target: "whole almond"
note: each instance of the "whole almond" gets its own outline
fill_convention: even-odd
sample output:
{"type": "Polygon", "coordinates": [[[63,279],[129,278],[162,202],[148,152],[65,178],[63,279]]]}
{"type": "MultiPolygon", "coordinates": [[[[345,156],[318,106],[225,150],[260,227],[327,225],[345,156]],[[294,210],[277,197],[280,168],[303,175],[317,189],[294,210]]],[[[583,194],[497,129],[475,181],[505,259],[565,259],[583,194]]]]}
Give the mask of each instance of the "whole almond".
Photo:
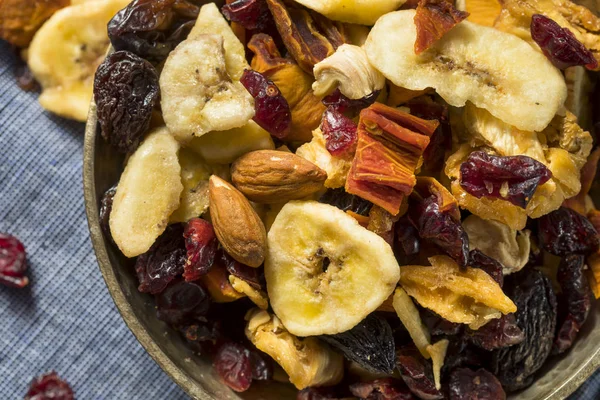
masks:
{"type": "Polygon", "coordinates": [[[259,150],[247,154],[239,158],[232,166],[232,180],[235,186],[249,199],[254,202],[267,204],[284,203],[288,201],[302,199],[321,190],[327,177],[327,173],[314,164],[292,153],[272,150],[259,150]]]}
{"type": "Polygon", "coordinates": [[[209,179],[209,194],[210,214],[216,235],[219,241],[228,254],[240,263],[253,267],[258,267],[263,264],[267,246],[267,240],[266,231],[262,221],[247,199],[234,186],[214,175],[209,179]]]}

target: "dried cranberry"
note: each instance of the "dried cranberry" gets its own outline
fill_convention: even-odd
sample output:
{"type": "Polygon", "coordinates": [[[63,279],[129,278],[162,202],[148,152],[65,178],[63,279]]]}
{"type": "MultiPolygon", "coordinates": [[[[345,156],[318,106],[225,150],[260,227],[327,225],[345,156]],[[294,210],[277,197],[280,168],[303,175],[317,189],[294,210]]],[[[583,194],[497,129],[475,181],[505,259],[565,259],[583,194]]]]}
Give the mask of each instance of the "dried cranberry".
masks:
{"type": "Polygon", "coordinates": [[[240,81],[248,91],[254,98],[255,102],[255,115],[253,120],[264,129],[277,138],[282,139],[286,137],[290,130],[291,122],[291,112],[289,104],[275,84],[259,72],[252,70],[245,70],[240,81]]]}
{"type": "Polygon", "coordinates": [[[486,255],[478,249],[474,249],[469,254],[469,265],[474,268],[482,269],[484,271],[502,287],[504,282],[503,265],[498,261],[493,258],[486,255]]]}
{"type": "Polygon", "coordinates": [[[337,189],[330,189],[321,196],[319,202],[332,205],[344,211],[351,211],[364,216],[368,216],[373,205],[372,203],[357,196],[348,193],[342,188],[337,189]]]}
{"type": "Polygon", "coordinates": [[[273,361],[265,355],[256,351],[250,351],[250,357],[252,368],[252,376],[253,380],[259,380],[266,381],[272,379],[273,375],[273,361]]]}
{"type": "Polygon", "coordinates": [[[353,395],[365,400],[411,400],[415,398],[403,381],[392,378],[386,378],[382,379],[378,379],[370,382],[361,382],[350,385],[350,390],[353,395]]]}
{"type": "Polygon", "coordinates": [[[263,270],[262,268],[253,268],[240,263],[234,259],[222,248],[220,248],[217,253],[215,259],[215,265],[226,268],[227,272],[243,280],[256,289],[262,289],[264,281],[263,270]]]}
{"type": "Polygon", "coordinates": [[[403,380],[410,389],[418,398],[432,400],[445,398],[443,393],[436,389],[433,376],[433,372],[431,362],[425,359],[414,346],[407,346],[398,350],[396,356],[396,364],[403,380]]]}
{"type": "Polygon", "coordinates": [[[497,319],[493,319],[477,330],[466,329],[465,336],[475,345],[488,351],[499,349],[521,343],[525,338],[523,331],[518,327],[514,314],[507,314],[497,319]]]}
{"type": "Polygon", "coordinates": [[[251,385],[253,372],[250,356],[250,351],[243,346],[239,344],[229,342],[221,346],[218,351],[213,362],[216,370],[223,382],[228,386],[235,391],[239,392],[243,392],[249,389],[251,385]]]}
{"type": "Polygon", "coordinates": [[[341,400],[337,394],[335,388],[327,387],[310,387],[302,390],[297,393],[296,400],[341,400]]]}
{"type": "Polygon", "coordinates": [[[420,314],[422,319],[429,331],[432,336],[451,336],[458,335],[462,330],[462,324],[453,323],[444,319],[435,313],[425,308],[420,308],[420,314]]]}
{"type": "Polygon", "coordinates": [[[27,265],[25,249],[22,243],[14,236],[4,234],[0,234],[0,283],[11,287],[22,288],[28,285],[29,281],[28,277],[25,274],[27,270],[27,265]]]}
{"type": "Polygon", "coordinates": [[[483,368],[476,371],[466,368],[459,368],[452,371],[450,375],[449,388],[449,396],[450,400],[506,400],[506,395],[499,380],[491,373],[483,368]]]}
{"type": "Polygon", "coordinates": [[[24,400],[74,400],[74,394],[68,383],[60,378],[56,372],[52,371],[38,377],[34,378],[26,395],[24,400]]]}
{"type": "Polygon", "coordinates": [[[187,259],[184,270],[183,276],[186,281],[194,281],[198,279],[209,272],[213,264],[218,246],[218,242],[212,224],[205,220],[199,218],[195,218],[187,222],[184,232],[185,244],[187,255],[187,259]]]}
{"type": "Polygon", "coordinates": [[[156,296],[157,318],[170,324],[181,324],[196,317],[205,316],[210,308],[210,296],[204,288],[198,284],[193,282],[177,281],[170,284],[166,289],[156,296]]]}
{"type": "Polygon", "coordinates": [[[127,50],[147,60],[157,64],[163,61],[176,46],[187,37],[194,25],[200,9],[190,2],[183,0],[134,0],[128,6],[117,13],[108,24],[108,35],[113,46],[117,50],[127,50]]]}
{"type": "Polygon", "coordinates": [[[138,290],[144,293],[157,294],[163,291],[171,281],[184,272],[184,266],[187,258],[183,233],[183,228],[181,224],[175,224],[167,227],[165,231],[155,242],[147,252],[138,257],[135,268],[140,283],[138,290]]]}
{"type": "Polygon", "coordinates": [[[557,274],[557,278],[562,290],[562,299],[566,313],[560,316],[558,332],[554,344],[553,353],[558,354],[562,353],[571,347],[580,329],[587,319],[591,306],[591,301],[592,295],[587,277],[584,273],[584,269],[585,258],[583,255],[571,254],[563,258],[560,263],[557,274]]]}
{"type": "Polygon", "coordinates": [[[106,237],[113,241],[109,223],[110,215],[112,208],[114,198],[117,189],[117,185],[115,185],[108,189],[102,196],[100,201],[99,214],[99,219],[100,225],[106,237]]]}
{"type": "Polygon", "coordinates": [[[533,14],[530,28],[532,38],[540,47],[545,56],[559,69],[564,69],[569,67],[585,65],[588,69],[593,70],[598,67],[598,62],[591,51],[586,48],[575,36],[569,29],[563,28],[557,23],[551,19],[541,14],[533,14]]]}
{"type": "Polygon", "coordinates": [[[221,10],[223,14],[228,20],[239,24],[246,29],[252,31],[261,31],[270,30],[274,25],[274,21],[267,4],[266,0],[237,0],[223,6],[221,10]]]}
{"type": "Polygon", "coordinates": [[[326,149],[334,156],[345,157],[352,157],[356,149],[358,137],[357,130],[357,124],[351,119],[346,116],[334,106],[329,106],[324,113],[321,126],[326,145],[326,149]]]}
{"type": "Polygon", "coordinates": [[[97,69],[94,82],[94,97],[97,107],[97,115],[101,128],[102,136],[114,147],[122,153],[127,153],[136,149],[149,127],[153,108],[158,102],[160,92],[158,74],[154,67],[148,62],[134,54],[126,51],[118,51],[108,56],[97,69]]]}
{"type": "Polygon", "coordinates": [[[360,99],[350,99],[341,93],[337,88],[334,92],[324,98],[322,102],[327,106],[336,108],[339,112],[346,113],[352,116],[358,115],[361,110],[370,106],[375,102],[379,95],[380,91],[376,91],[365,97],[360,99]]]}
{"type": "Polygon", "coordinates": [[[538,233],[542,248],[551,253],[558,256],[564,256],[575,253],[580,254],[588,254],[597,251],[600,243],[598,234],[594,227],[588,219],[582,215],[568,208],[563,207],[538,219],[538,233]]]}
{"type": "Polygon", "coordinates": [[[548,181],[552,176],[551,171],[543,164],[527,156],[506,156],[508,157],[490,155],[483,151],[477,151],[470,154],[466,161],[462,163],[460,168],[461,174],[460,183],[463,189],[477,198],[490,197],[508,201],[521,208],[526,208],[538,186],[548,181]]]}

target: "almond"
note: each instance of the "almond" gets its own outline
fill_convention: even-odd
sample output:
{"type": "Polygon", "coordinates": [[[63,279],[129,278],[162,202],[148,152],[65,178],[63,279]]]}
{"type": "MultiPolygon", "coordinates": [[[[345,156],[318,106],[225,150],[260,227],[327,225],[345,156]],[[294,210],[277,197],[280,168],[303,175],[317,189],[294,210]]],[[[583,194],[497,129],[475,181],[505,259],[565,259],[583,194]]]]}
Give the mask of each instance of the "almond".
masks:
{"type": "Polygon", "coordinates": [[[236,187],[250,200],[259,203],[273,204],[302,199],[321,190],[327,177],[327,173],[314,164],[292,153],[272,150],[259,150],[247,154],[239,158],[232,166],[232,180],[236,187]]]}
{"type": "Polygon", "coordinates": [[[209,201],[211,218],[217,238],[228,254],[240,263],[257,268],[263,263],[267,245],[266,230],[258,215],[244,195],[230,184],[217,176],[213,175],[209,181],[209,201]]]}

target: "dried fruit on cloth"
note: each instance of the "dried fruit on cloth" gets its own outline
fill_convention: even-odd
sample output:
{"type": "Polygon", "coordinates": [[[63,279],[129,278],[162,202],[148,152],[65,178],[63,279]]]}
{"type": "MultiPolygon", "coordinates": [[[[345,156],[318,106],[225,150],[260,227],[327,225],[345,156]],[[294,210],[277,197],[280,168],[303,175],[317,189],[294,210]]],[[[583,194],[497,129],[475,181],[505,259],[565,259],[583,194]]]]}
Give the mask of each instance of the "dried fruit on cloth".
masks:
{"type": "Polygon", "coordinates": [[[452,1],[446,0],[420,0],[416,10],[414,21],[416,28],[416,39],[414,49],[417,55],[428,49],[456,25],[469,16],[469,13],[462,11],[456,9],[452,1]]]}
{"type": "Polygon", "coordinates": [[[33,379],[31,383],[28,391],[25,396],[24,400],[42,400],[46,399],[67,400],[74,400],[75,398],[73,391],[67,382],[59,377],[55,371],[51,371],[51,372],[44,374],[33,379]]]}
{"type": "Polygon", "coordinates": [[[23,288],[29,284],[29,279],[25,274],[27,267],[26,255],[24,246],[18,239],[13,236],[4,234],[0,234],[0,283],[10,287],[23,288]]]}
{"type": "Polygon", "coordinates": [[[247,323],[245,331],[246,337],[260,350],[274,358],[289,376],[291,382],[300,390],[310,386],[322,386],[335,385],[342,379],[344,371],[342,355],[331,350],[328,345],[313,337],[300,339],[288,332],[277,316],[271,315],[265,310],[250,310],[246,317],[247,323]]]}
{"type": "Polygon", "coordinates": [[[69,0],[4,0],[0,2],[0,38],[5,40],[17,47],[27,47],[35,34],[45,21],[53,15],[58,10],[71,4],[69,0]]]}
{"type": "Polygon", "coordinates": [[[408,218],[418,231],[420,237],[430,241],[438,246],[454,259],[462,267],[466,267],[469,259],[469,242],[467,234],[461,224],[461,217],[457,201],[446,188],[433,178],[427,177],[418,177],[416,185],[409,199],[409,207],[408,218]]]}
{"type": "Polygon", "coordinates": [[[473,329],[477,329],[485,324],[490,320],[512,312],[516,312],[516,306],[502,291],[499,285],[483,270],[467,267],[464,271],[450,258],[446,256],[436,256],[429,259],[432,266],[402,266],[400,282],[405,291],[422,306],[431,310],[450,322],[467,324],[473,329]]]}
{"type": "Polygon", "coordinates": [[[347,192],[360,196],[385,209],[393,215],[398,215],[403,198],[411,193],[416,182],[415,171],[424,152],[430,141],[430,137],[439,125],[439,121],[429,121],[421,119],[404,112],[378,103],[376,103],[361,112],[358,131],[359,136],[356,154],[345,187],[347,192]]]}

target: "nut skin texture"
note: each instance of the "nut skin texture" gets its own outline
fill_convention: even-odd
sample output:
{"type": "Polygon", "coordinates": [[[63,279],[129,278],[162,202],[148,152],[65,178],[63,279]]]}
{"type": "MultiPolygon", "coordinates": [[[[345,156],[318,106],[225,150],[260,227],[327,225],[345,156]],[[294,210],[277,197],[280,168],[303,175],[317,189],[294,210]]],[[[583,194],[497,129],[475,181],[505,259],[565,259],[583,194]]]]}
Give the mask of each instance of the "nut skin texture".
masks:
{"type": "Polygon", "coordinates": [[[264,261],[267,245],[266,230],[260,218],[244,195],[230,184],[222,179],[213,175],[209,182],[209,193],[210,213],[216,235],[219,241],[228,254],[240,263],[256,268],[260,266],[264,261]]]}
{"type": "Polygon", "coordinates": [[[232,166],[232,180],[235,186],[249,199],[254,202],[267,204],[284,203],[289,201],[302,199],[315,193],[322,189],[327,176],[326,172],[307,160],[292,153],[268,150],[259,150],[240,157],[232,166]]]}

